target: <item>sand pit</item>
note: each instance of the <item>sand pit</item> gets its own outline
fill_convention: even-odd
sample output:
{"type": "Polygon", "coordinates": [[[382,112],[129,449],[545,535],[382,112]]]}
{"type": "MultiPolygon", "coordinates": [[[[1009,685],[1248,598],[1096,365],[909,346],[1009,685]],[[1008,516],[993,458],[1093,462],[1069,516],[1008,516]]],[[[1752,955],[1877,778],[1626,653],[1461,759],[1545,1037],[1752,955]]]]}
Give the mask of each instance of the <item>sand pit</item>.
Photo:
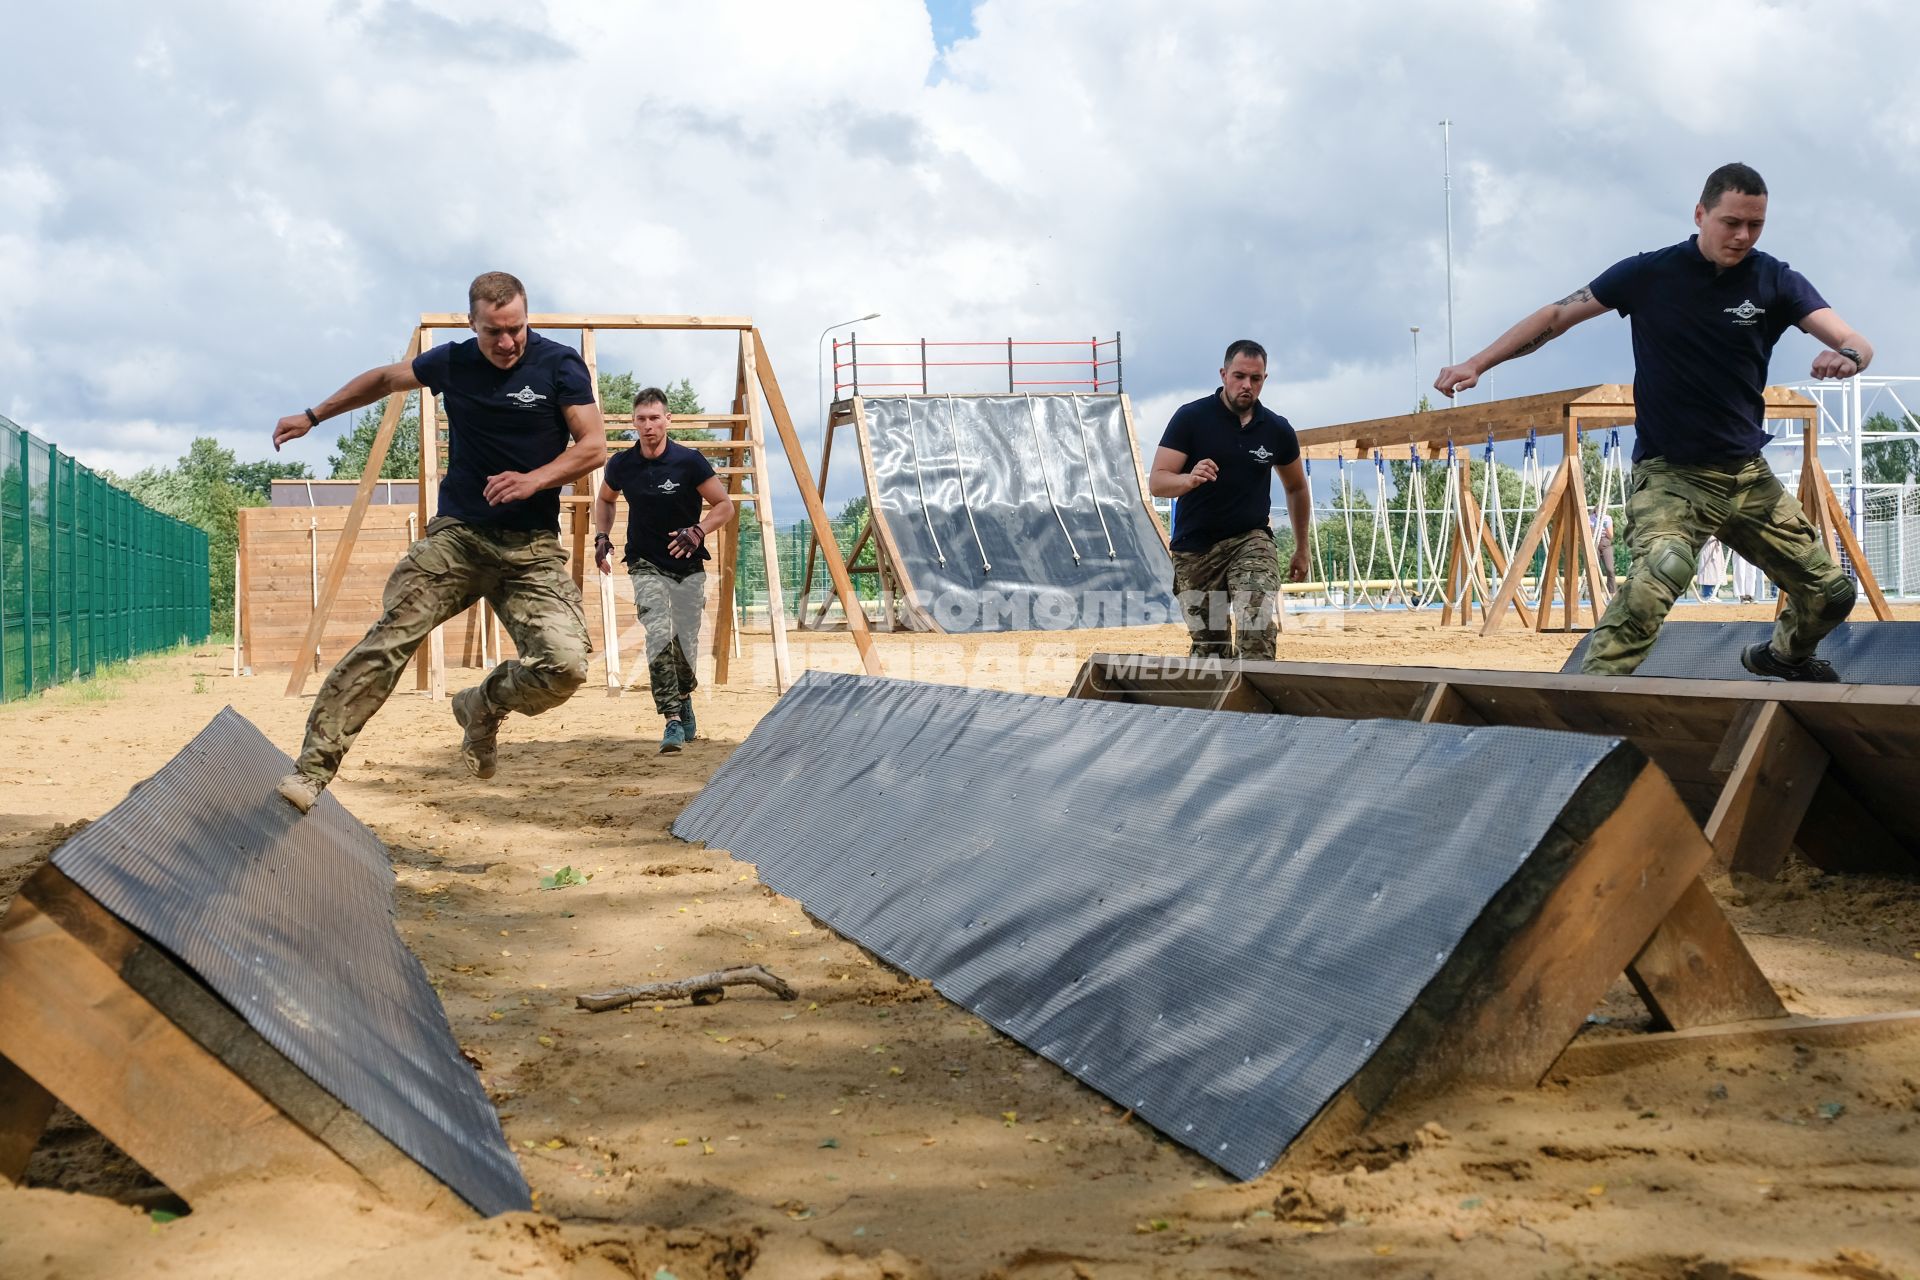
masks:
{"type": "MultiPolygon", "coordinates": [[[[1383,1130],[1406,1139],[1364,1144],[1317,1168],[1238,1185],[919,984],[904,983],[758,885],[753,867],[673,839],[667,826],[773,702],[771,687],[703,693],[700,741],[678,756],[655,755],[658,724],[643,693],[613,699],[592,687],[545,718],[508,723],[499,776],[483,784],[464,775],[448,705],[401,694],[368,727],[335,791],[392,851],[398,927],[440,989],[455,1035],[476,1060],[539,1202],[538,1211],[455,1228],[393,1209],[358,1188],[266,1178],[205,1199],[177,1221],[153,1221],[166,1193],[69,1115],[41,1146],[24,1188],[0,1191],[0,1276],[12,1277],[239,1276],[1040,1277],[1076,1278],[1302,1275],[1920,1276],[1920,1038],[1820,1051],[1755,1050],[1506,1092],[1434,1097],[1383,1130]],[[574,993],[755,962],[798,987],[796,1003],[738,987],[723,1002],[587,1014],[573,1008],[574,993]],[[563,866],[585,883],[541,888],[563,866]]],[[[139,663],[125,675],[0,710],[0,902],[73,828],[110,808],[229,702],[290,751],[309,703],[281,697],[281,673],[232,679],[226,651],[211,649],[139,663]]],[[[1716,881],[1714,889],[1793,1012],[1841,1015],[1920,1006],[1920,883],[1820,875],[1796,863],[1777,883],[1716,881]]],[[[1016,637],[879,637],[891,674],[1057,694],[1093,649],[1176,652],[1185,638],[1165,629],[1016,637]]],[[[1290,630],[1279,656],[1304,660],[1555,669],[1573,640],[1512,630],[1490,641],[1406,616],[1352,615],[1290,630]]],[[[854,670],[845,637],[794,637],[799,661],[854,670]]],[[[1598,1012],[1603,1035],[1644,1016],[1624,981],[1598,1012]]],[[[1765,616],[1764,609],[1684,608],[1675,616],[1717,620],[1765,616]]],[[[768,654],[750,638],[739,670],[770,674],[768,654]]]]}

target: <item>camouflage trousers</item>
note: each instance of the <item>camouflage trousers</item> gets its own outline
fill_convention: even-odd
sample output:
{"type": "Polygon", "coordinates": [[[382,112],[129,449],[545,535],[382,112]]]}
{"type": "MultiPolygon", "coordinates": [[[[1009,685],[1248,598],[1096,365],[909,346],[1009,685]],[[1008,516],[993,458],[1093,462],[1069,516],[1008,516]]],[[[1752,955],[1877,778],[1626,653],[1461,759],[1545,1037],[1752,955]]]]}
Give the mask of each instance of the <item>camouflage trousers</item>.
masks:
{"type": "Polygon", "coordinates": [[[650,686],[656,709],[663,717],[677,715],[681,704],[698,687],[691,656],[697,653],[706,579],[705,571],[696,572],[683,579],[675,579],[650,562],[640,558],[630,569],[636,613],[644,628],[650,686]]]}
{"type": "Polygon", "coordinates": [[[1173,591],[1191,635],[1191,657],[1270,659],[1274,658],[1281,576],[1272,532],[1264,528],[1223,540],[1200,552],[1172,552],[1174,571],[1173,591]]]}
{"type": "Polygon", "coordinates": [[[536,715],[563,703],[586,679],[589,648],[580,595],[567,572],[565,555],[554,532],[493,529],[438,516],[395,567],[383,590],[383,612],[361,641],[332,668],[315,699],[297,768],[310,777],[330,781],[361,729],[392,692],[409,659],[433,629],[485,598],[506,628],[519,656],[497,664],[480,684],[488,710],[536,715]]]}
{"type": "Polygon", "coordinates": [[[1626,532],[1631,559],[1627,577],[1592,635],[1582,669],[1587,674],[1623,675],[1634,671],[1645,657],[1673,603],[1693,580],[1700,548],[1713,536],[1758,568],[1779,587],[1787,602],[1776,623],[1771,646],[1784,658],[1796,662],[1812,656],[1820,640],[1849,615],[1856,598],[1856,586],[1832,560],[1797,500],[1780,485],[1764,459],[1756,457],[1734,470],[1672,464],[1661,458],[1636,463],[1626,509],[1626,532]]]}

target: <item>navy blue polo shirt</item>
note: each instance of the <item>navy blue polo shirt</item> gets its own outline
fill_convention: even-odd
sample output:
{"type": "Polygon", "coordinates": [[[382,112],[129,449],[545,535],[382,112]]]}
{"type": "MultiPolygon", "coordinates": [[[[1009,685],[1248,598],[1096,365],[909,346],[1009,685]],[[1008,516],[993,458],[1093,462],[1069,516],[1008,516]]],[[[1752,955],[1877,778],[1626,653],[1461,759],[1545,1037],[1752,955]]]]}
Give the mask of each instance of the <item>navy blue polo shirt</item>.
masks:
{"type": "Polygon", "coordinates": [[[480,353],[477,338],[429,348],[413,360],[413,375],[431,392],[444,393],[449,442],[449,465],[439,487],[439,513],[473,524],[509,529],[558,531],[559,489],[548,487],[521,501],[492,505],[483,496],[488,477],[503,472],[529,472],[553,462],[569,445],[564,408],[595,403],[593,388],[584,360],[574,349],[531,332],[521,359],[509,369],[499,369],[480,353]]]}
{"type": "Polygon", "coordinates": [[[698,487],[717,474],[704,454],[669,438],[660,457],[646,458],[638,444],[615,455],[603,472],[606,485],[624,495],[629,505],[628,532],[624,561],[630,568],[643,560],[680,579],[700,570],[710,557],[704,545],[689,557],[675,557],[668,548],[671,533],[699,521],[703,503],[698,487]]]}
{"type": "Polygon", "coordinates": [[[1218,391],[1179,408],[1170,420],[1159,445],[1187,455],[1182,474],[1189,473],[1200,460],[1212,458],[1220,475],[1175,500],[1171,550],[1198,553],[1225,539],[1270,526],[1272,468],[1289,464],[1301,456],[1296,434],[1287,420],[1256,402],[1251,419],[1244,427],[1218,391]]]}
{"type": "Polygon", "coordinates": [[[1763,428],[1764,394],[1771,352],[1782,335],[1809,314],[1828,305],[1806,278],[1782,261],[1756,249],[1734,268],[1723,270],[1700,253],[1695,236],[1676,245],[1624,259],[1603,272],[1589,287],[1597,301],[1629,318],[1635,366],[1635,463],[1654,456],[1689,465],[1746,459],[1759,454],[1771,438],[1763,428]]]}

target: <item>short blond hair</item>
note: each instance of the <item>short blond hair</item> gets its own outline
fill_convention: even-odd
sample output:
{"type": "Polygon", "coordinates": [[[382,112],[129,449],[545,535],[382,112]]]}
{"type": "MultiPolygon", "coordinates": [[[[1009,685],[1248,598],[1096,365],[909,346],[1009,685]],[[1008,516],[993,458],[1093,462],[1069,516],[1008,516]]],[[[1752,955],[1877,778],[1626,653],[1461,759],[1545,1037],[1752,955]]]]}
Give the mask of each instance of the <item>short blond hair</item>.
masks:
{"type": "Polygon", "coordinates": [[[494,306],[504,305],[517,298],[526,299],[526,289],[514,275],[500,271],[489,271],[476,276],[469,287],[469,316],[476,312],[479,301],[485,301],[494,306]]]}

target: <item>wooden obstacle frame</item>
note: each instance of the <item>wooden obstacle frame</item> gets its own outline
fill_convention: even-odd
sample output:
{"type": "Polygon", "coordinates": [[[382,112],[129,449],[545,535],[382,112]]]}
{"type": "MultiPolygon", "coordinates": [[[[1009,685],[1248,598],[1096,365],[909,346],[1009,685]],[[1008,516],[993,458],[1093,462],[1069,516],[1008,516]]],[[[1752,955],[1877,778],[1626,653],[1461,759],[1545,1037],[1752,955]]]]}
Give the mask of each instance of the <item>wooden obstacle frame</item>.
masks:
{"type": "MultiPolygon", "coordinates": [[[[1717,869],[1773,877],[1793,846],[1823,869],[1920,875],[1920,815],[1904,804],[1920,769],[1920,688],[1596,677],[1567,674],[1276,662],[1222,662],[1163,656],[1095,654],[1081,668],[1069,696],[1244,713],[1527,727],[1624,737],[1660,767],[1684,808],[1666,819],[1701,831],[1705,849],[1670,908],[1634,938],[1625,974],[1652,1014],[1654,1033],[1573,1045],[1571,1030],[1551,1056],[1534,1053],[1505,1078],[1513,1082],[1558,1071],[1581,1075],[1676,1053],[1779,1040],[1840,1043],[1920,1032],[1920,1010],[1838,1020],[1790,1016],[1699,876],[1717,869]]],[[[1551,947],[1577,956],[1595,928],[1620,927],[1573,912],[1558,920],[1551,947]]],[[[1664,839],[1650,829],[1638,837],[1651,849],[1664,839]]],[[[1529,996],[1550,1000],[1558,994],[1541,987],[1529,996]]]]}
{"type": "MultiPolygon", "coordinates": [[[[575,331],[598,397],[597,336],[601,331],[735,332],[739,343],[732,413],[677,416],[676,422],[726,429],[723,439],[683,442],[714,456],[735,505],[734,519],[720,532],[715,549],[721,605],[713,639],[716,683],[726,684],[735,622],[733,604],[741,506],[751,504],[761,531],[766,564],[775,682],[783,690],[792,680],[772,515],[765,424],[770,415],[849,622],[864,670],[881,675],[882,665],[827,518],[760,331],[747,317],[586,313],[534,313],[527,318],[530,329],[575,331]]],[[[393,395],[380,419],[353,503],[345,519],[291,667],[286,695],[301,695],[315,664],[306,657],[318,649],[352,563],[352,556],[407,397],[393,395]]],[[[437,406],[433,395],[422,393],[417,524],[422,530],[435,513],[441,468],[437,406]]],[[[571,566],[574,582],[584,587],[591,509],[602,475],[598,470],[577,480],[561,502],[570,515],[571,566]]],[[[600,642],[609,694],[622,692],[613,586],[603,574],[600,585],[600,642]]],[[[445,636],[441,626],[421,646],[427,660],[416,664],[418,686],[431,697],[445,696],[445,636]]],[[[440,331],[470,327],[465,314],[424,313],[400,357],[410,363],[440,331]]]]}
{"type": "MultiPolygon", "coordinates": [[[[1632,425],[1636,419],[1631,385],[1602,384],[1299,431],[1303,457],[1325,459],[1366,457],[1371,451],[1425,445],[1429,458],[1440,459],[1449,446],[1518,440],[1534,432],[1561,436],[1563,459],[1542,493],[1538,509],[1509,561],[1472,495],[1466,450],[1455,448],[1453,465],[1459,469],[1460,510],[1444,538],[1451,550],[1442,624],[1452,624],[1455,599],[1461,602],[1459,622],[1470,623],[1476,599],[1483,610],[1483,636],[1499,631],[1511,610],[1536,631],[1575,631],[1597,625],[1608,603],[1585,490],[1580,444],[1582,431],[1632,425]],[[1531,608],[1519,595],[1533,557],[1545,545],[1539,608],[1531,608]],[[1560,626],[1550,626],[1555,583],[1561,594],[1560,626]],[[1497,577],[1481,576],[1479,546],[1497,577]]],[[[1891,616],[1844,512],[1817,463],[1816,448],[1810,443],[1804,453],[1799,498],[1831,549],[1837,532],[1879,620],[1891,616]]],[[[1815,401],[1789,388],[1774,385],[1764,390],[1765,419],[1799,422],[1810,441],[1820,412],[1815,401]]]]}
{"type": "MultiPolygon", "coordinates": [[[[890,632],[897,624],[923,631],[941,631],[931,615],[913,602],[919,598],[909,567],[901,556],[880,497],[866,412],[866,397],[857,394],[832,403],[822,441],[819,475],[823,491],[826,485],[835,438],[842,429],[853,429],[868,516],[845,560],[856,564],[864,553],[872,555],[872,563],[852,569],[853,573],[877,577],[880,608],[876,624],[890,632]]],[[[1140,459],[1138,432],[1130,399],[1123,392],[1097,392],[1083,398],[1117,396],[1128,449],[1142,501],[1164,548],[1170,536],[1148,497],[1147,476],[1140,459]]],[[[816,554],[823,551],[822,532],[816,527],[809,535],[799,590],[800,626],[817,628],[823,624],[833,600],[823,599],[808,619],[803,613],[813,580],[816,554]]],[[[946,400],[1007,399],[1013,392],[889,396],[885,398],[934,402],[946,400]]],[[[1051,391],[1040,393],[1052,397],[1083,394],[1051,391]]]]}
{"type": "Polygon", "coordinates": [[[58,869],[45,865],[20,889],[0,923],[0,1183],[19,1183],[58,1099],[189,1203],[231,1180],[268,1173],[293,1177],[365,1180],[395,1204],[462,1220],[475,1215],[463,1199],[310,1078],[165,951],[129,927],[58,869]]]}

